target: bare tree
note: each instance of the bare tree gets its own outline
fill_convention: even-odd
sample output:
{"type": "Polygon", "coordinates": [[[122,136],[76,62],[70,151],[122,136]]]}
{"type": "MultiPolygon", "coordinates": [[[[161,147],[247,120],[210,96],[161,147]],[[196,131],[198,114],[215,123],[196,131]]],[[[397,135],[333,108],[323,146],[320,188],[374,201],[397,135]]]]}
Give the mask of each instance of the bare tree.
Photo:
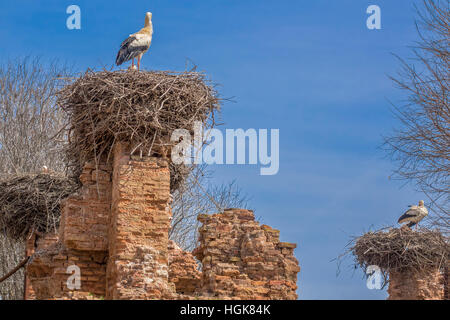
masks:
{"type": "Polygon", "coordinates": [[[419,40],[412,48],[413,56],[411,60],[399,58],[402,68],[398,75],[391,78],[399,87],[407,93],[408,98],[405,105],[394,107],[395,116],[400,120],[401,126],[385,139],[385,145],[388,152],[397,167],[394,177],[415,183],[419,190],[425,193],[429,199],[432,210],[432,224],[447,233],[449,226],[449,200],[450,183],[449,179],[450,165],[450,124],[449,91],[450,70],[449,66],[450,32],[450,12],[448,0],[423,0],[422,6],[417,8],[418,18],[415,25],[419,35],[419,40]]]}
{"type": "MultiPolygon", "coordinates": [[[[25,247],[24,242],[9,238],[2,230],[0,233],[0,277],[4,275],[15,267],[16,267],[19,262],[24,259],[25,247]]],[[[7,300],[12,300],[23,299],[24,290],[24,270],[23,268],[0,284],[0,299],[7,300]]]]}
{"type": "MultiPolygon", "coordinates": [[[[45,64],[37,58],[23,58],[0,65],[0,176],[4,177],[11,174],[39,172],[45,166],[54,171],[62,171],[64,167],[64,160],[60,151],[64,138],[61,132],[64,122],[64,113],[56,107],[54,93],[59,89],[59,78],[68,76],[68,68],[57,63],[45,64]]],[[[0,276],[5,274],[18,264],[24,257],[24,242],[8,238],[5,231],[0,229],[0,276]]],[[[23,299],[23,269],[9,279],[0,284],[0,295],[4,299],[23,299]]]]}
{"type": "Polygon", "coordinates": [[[0,68],[0,172],[4,174],[12,173],[35,172],[40,171],[44,165],[57,171],[63,170],[64,164],[60,151],[60,145],[63,141],[63,134],[61,130],[64,123],[64,114],[55,104],[55,96],[59,83],[58,79],[67,75],[67,68],[56,63],[52,63],[46,66],[38,59],[25,58],[17,61],[11,61],[0,68]]]}
{"type": "Polygon", "coordinates": [[[170,239],[174,240],[181,247],[186,250],[192,250],[197,245],[197,233],[198,225],[197,216],[200,214],[208,214],[221,212],[225,209],[234,207],[245,208],[248,206],[249,199],[247,195],[243,193],[234,181],[227,184],[218,185],[214,185],[210,183],[212,172],[208,170],[205,164],[194,168],[191,173],[187,178],[182,187],[174,193],[172,206],[173,212],[172,227],[169,234],[170,239]]]}

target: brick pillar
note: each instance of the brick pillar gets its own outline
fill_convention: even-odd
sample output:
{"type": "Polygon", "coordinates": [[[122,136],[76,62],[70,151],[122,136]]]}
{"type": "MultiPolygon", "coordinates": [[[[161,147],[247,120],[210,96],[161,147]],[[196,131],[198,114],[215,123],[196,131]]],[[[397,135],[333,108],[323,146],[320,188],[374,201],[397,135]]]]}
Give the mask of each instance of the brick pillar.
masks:
{"type": "Polygon", "coordinates": [[[162,159],[149,157],[145,158],[131,157],[125,144],[118,144],[114,151],[112,204],[109,225],[109,259],[107,267],[107,299],[155,299],[168,298],[173,291],[168,281],[168,233],[170,226],[171,213],[170,208],[170,175],[167,161],[162,159]]]}
{"type": "Polygon", "coordinates": [[[421,272],[410,272],[406,271],[400,272],[391,272],[389,275],[389,286],[388,291],[389,295],[388,300],[441,300],[445,299],[444,292],[444,275],[438,270],[426,270],[421,272]]]}

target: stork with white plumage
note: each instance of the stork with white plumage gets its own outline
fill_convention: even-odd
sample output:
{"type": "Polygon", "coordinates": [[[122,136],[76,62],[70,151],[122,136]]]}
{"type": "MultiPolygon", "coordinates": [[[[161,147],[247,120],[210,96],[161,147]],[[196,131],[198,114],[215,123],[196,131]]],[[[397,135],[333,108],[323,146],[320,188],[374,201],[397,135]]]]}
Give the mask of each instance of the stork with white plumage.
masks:
{"type": "Polygon", "coordinates": [[[424,218],[428,215],[428,211],[426,207],[424,205],[424,201],[420,199],[418,206],[414,205],[410,205],[408,210],[399,218],[398,223],[407,223],[407,226],[411,228],[412,226],[416,225],[416,229],[417,228],[417,224],[424,218]]]}
{"type": "Polygon", "coordinates": [[[144,28],[133,34],[123,41],[120,48],[116,58],[116,64],[118,66],[127,61],[132,60],[131,70],[135,70],[134,59],[137,58],[137,70],[140,71],[140,61],[143,55],[149,48],[151,44],[153,31],[152,22],[151,23],[152,16],[152,12],[147,12],[145,18],[145,23],[144,28]]]}

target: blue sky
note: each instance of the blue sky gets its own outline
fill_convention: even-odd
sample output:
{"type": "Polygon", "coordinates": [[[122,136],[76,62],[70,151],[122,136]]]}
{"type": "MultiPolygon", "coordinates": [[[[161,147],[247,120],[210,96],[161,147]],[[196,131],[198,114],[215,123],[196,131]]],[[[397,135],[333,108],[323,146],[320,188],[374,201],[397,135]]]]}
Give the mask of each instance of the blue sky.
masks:
{"type": "Polygon", "coordinates": [[[379,148],[383,134],[388,134],[397,124],[390,111],[389,101],[399,102],[404,98],[387,77],[398,70],[398,63],[391,53],[409,56],[408,46],[416,40],[413,0],[339,0],[292,1],[282,0],[198,0],[100,1],[22,0],[19,5],[14,1],[1,1],[0,6],[0,62],[19,56],[35,55],[67,62],[80,72],[88,68],[111,67],[122,39],[143,26],[145,11],[152,11],[154,30],[152,47],[142,60],[142,68],[166,70],[184,70],[189,58],[215,82],[220,84],[219,90],[223,97],[233,97],[234,103],[228,102],[223,105],[222,118],[225,124],[222,128],[280,128],[280,172],[273,176],[259,176],[259,166],[239,165],[214,166],[216,183],[235,180],[252,199],[251,206],[262,222],[281,230],[281,241],[297,242],[296,254],[302,268],[298,281],[300,299],[384,299],[387,292],[367,289],[361,272],[345,264],[337,277],[337,263],[330,261],[341,253],[350,236],[361,234],[369,229],[393,224],[406,206],[424,197],[414,191],[412,187],[387,179],[394,168],[379,148]],[[381,7],[382,30],[368,30],[366,26],[366,8],[373,3],[381,7]],[[66,7],[76,3],[81,9],[81,30],[67,30],[66,25],[66,7]]]}

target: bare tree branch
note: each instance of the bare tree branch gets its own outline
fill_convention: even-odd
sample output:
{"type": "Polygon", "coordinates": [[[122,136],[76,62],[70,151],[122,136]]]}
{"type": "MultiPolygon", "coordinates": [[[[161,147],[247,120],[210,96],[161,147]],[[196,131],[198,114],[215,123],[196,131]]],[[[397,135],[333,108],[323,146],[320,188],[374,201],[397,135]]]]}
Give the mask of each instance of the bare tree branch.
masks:
{"type": "Polygon", "coordinates": [[[249,199],[236,184],[235,181],[227,184],[217,185],[212,185],[209,181],[212,175],[205,165],[201,165],[194,168],[182,187],[175,192],[173,196],[174,200],[172,206],[173,212],[172,227],[169,234],[170,238],[178,243],[184,250],[191,250],[197,245],[197,233],[198,225],[197,216],[200,214],[208,214],[220,212],[227,208],[237,207],[242,208],[247,208],[249,199]]]}
{"type": "MultiPolygon", "coordinates": [[[[0,176],[4,177],[10,174],[29,173],[36,173],[41,171],[44,165],[51,170],[62,172],[65,167],[61,151],[61,147],[65,139],[61,131],[64,121],[64,114],[56,107],[54,94],[59,89],[60,78],[68,76],[68,68],[57,63],[44,64],[40,59],[23,58],[0,65],[0,176]]],[[[10,239],[4,230],[0,230],[0,275],[4,274],[24,259],[25,249],[24,242],[10,239]]],[[[23,269],[18,272],[0,284],[0,296],[4,299],[23,299],[24,277],[23,269]]]]}
{"type": "Polygon", "coordinates": [[[413,57],[410,62],[397,56],[401,64],[401,69],[398,75],[391,78],[398,87],[407,93],[408,98],[404,105],[394,107],[393,112],[401,124],[390,136],[385,138],[385,148],[397,167],[392,177],[413,182],[430,200],[432,224],[447,233],[449,228],[449,198],[450,184],[449,180],[450,166],[450,111],[449,104],[450,58],[450,12],[448,0],[423,0],[422,8],[417,8],[418,18],[416,25],[420,40],[412,47],[413,57]]]}

